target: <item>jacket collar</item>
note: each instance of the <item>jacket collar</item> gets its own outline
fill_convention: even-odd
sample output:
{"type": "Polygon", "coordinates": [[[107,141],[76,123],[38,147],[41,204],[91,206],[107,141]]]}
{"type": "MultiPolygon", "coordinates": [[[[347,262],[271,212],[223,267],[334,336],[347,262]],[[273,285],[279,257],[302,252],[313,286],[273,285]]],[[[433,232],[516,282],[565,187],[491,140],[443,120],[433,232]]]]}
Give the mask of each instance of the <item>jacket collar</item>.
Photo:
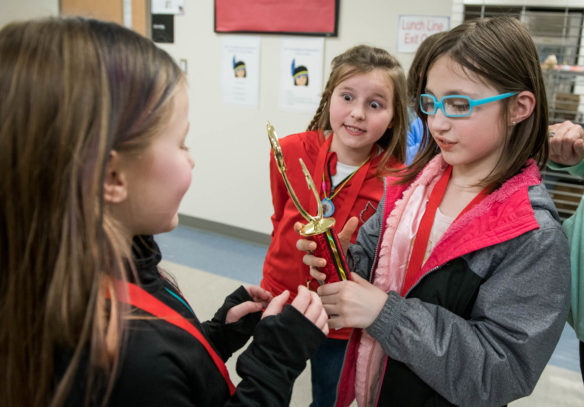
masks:
{"type": "MultiPolygon", "coordinates": [[[[454,259],[474,251],[512,239],[531,230],[539,228],[528,193],[528,187],[541,183],[541,176],[534,160],[529,160],[523,171],[516,175],[490,194],[480,203],[454,222],[441,239],[424,265],[421,270],[422,275],[434,268],[454,259]]],[[[439,160],[443,160],[440,154],[439,160]]]]}
{"type": "MultiPolygon", "coordinates": [[[[499,188],[491,193],[486,198],[455,221],[440,240],[421,269],[415,281],[419,281],[421,277],[431,270],[465,254],[512,239],[522,234],[539,227],[534,215],[534,211],[528,193],[528,187],[541,183],[541,177],[535,161],[531,159],[520,173],[511,178],[499,188]]],[[[443,173],[447,166],[440,153],[425,168],[415,181],[406,188],[411,188],[415,183],[429,184],[443,173]]],[[[412,287],[404,287],[407,292],[412,287]]]]}
{"type": "Polygon", "coordinates": [[[161,259],[162,258],[160,250],[157,244],[154,240],[153,236],[149,235],[145,235],[141,236],[137,236],[133,239],[132,252],[137,273],[140,279],[140,284],[147,285],[157,282],[160,278],[157,266],[161,259]]]}

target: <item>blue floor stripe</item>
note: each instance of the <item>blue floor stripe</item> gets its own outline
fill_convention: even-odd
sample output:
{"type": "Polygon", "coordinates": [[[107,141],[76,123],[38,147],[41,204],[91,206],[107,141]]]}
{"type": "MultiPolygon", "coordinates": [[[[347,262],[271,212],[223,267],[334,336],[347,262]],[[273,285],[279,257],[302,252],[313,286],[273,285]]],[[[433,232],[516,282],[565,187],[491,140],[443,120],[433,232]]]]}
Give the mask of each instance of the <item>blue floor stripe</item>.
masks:
{"type": "MultiPolygon", "coordinates": [[[[263,263],[267,250],[267,246],[249,242],[210,232],[184,226],[180,226],[171,232],[157,235],[156,239],[162,251],[163,259],[187,266],[258,286],[261,280],[263,263]]],[[[578,340],[573,329],[568,324],[564,329],[559,342],[549,362],[552,365],[573,371],[579,372],[578,340]]]]}
{"type": "Polygon", "coordinates": [[[579,342],[573,329],[570,325],[566,324],[555,350],[549,362],[549,364],[569,370],[580,372],[579,357],[579,342]]]}
{"type": "Polygon", "coordinates": [[[161,248],[163,259],[233,279],[252,284],[259,285],[261,280],[263,263],[267,250],[267,246],[249,242],[210,232],[183,226],[179,226],[171,232],[159,235],[155,238],[161,248]]]}

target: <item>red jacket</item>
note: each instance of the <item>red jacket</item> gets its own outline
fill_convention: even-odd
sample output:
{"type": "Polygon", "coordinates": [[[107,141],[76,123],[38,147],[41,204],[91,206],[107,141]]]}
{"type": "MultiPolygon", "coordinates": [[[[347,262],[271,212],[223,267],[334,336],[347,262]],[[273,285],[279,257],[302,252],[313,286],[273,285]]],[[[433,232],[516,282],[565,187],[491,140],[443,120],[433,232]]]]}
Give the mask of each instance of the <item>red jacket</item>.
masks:
{"type": "MultiPolygon", "coordinates": [[[[293,228],[295,222],[306,223],[290,198],[272,153],[270,159],[270,181],[274,213],[271,218],[273,225],[272,238],[264,264],[261,286],[276,296],[287,289],[291,292],[291,300],[295,297],[298,285],[306,285],[311,279],[308,266],[304,265],[302,261],[303,253],[296,249],[296,242],[300,237],[293,228]]],[[[310,214],[315,215],[318,209],[313,194],[308,188],[298,159],[302,158],[314,181],[321,198],[323,197],[322,182],[324,172],[327,192],[330,191],[330,176],[336,173],[336,153],[328,151],[333,136],[326,137],[315,130],[283,137],[280,142],[287,169],[286,174],[301,204],[310,214]]],[[[360,169],[333,200],[336,209],[333,215],[336,221],[333,229],[338,233],[350,217],[356,216],[360,219],[359,227],[374,213],[383,194],[383,181],[376,177],[376,169],[382,155],[378,155],[360,169]]],[[[344,339],[349,337],[350,329],[331,332],[330,337],[344,339]]],[[[316,290],[318,283],[311,280],[310,288],[316,290]]],[[[356,240],[357,230],[352,237],[352,243],[356,240]]],[[[402,165],[396,160],[393,165],[402,165]]]]}

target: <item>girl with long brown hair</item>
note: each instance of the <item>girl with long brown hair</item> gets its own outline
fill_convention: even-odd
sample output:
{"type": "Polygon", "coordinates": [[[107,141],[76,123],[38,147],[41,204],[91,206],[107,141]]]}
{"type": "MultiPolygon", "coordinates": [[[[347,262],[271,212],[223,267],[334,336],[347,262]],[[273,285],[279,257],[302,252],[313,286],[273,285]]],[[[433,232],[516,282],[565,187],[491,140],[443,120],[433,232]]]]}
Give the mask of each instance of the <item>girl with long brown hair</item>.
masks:
{"type": "Polygon", "coordinates": [[[185,143],[188,131],[188,100],[185,76],[170,56],[150,41],[119,25],[81,18],[56,18],[9,24],[0,30],[0,255],[0,366],[0,406],[123,405],[288,405],[292,383],[327,332],[325,312],[317,296],[304,289],[292,304],[282,310],[289,293],[274,298],[259,287],[242,287],[229,296],[211,321],[201,323],[176,286],[162,275],[157,265],[161,256],[152,235],[173,229],[178,224],[177,208],[189,185],[194,164],[185,143]],[[235,388],[223,362],[254,333],[254,339],[238,361],[238,372],[243,379],[235,388]]]}

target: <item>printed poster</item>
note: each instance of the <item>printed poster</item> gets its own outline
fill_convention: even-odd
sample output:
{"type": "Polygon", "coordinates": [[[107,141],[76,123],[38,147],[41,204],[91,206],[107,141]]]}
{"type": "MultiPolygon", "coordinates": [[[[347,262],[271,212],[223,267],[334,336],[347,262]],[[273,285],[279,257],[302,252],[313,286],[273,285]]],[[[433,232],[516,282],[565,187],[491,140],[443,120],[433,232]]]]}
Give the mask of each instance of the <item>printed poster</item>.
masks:
{"type": "Polygon", "coordinates": [[[235,36],[231,35],[222,37],[222,83],[223,103],[228,104],[241,105],[253,107],[257,107],[259,90],[259,56],[260,38],[256,36],[235,36]]]}
{"type": "Polygon", "coordinates": [[[283,39],[281,45],[280,72],[280,86],[279,101],[280,109],[287,111],[306,112],[316,112],[322,92],[324,38],[311,38],[309,39],[283,39]]]}

